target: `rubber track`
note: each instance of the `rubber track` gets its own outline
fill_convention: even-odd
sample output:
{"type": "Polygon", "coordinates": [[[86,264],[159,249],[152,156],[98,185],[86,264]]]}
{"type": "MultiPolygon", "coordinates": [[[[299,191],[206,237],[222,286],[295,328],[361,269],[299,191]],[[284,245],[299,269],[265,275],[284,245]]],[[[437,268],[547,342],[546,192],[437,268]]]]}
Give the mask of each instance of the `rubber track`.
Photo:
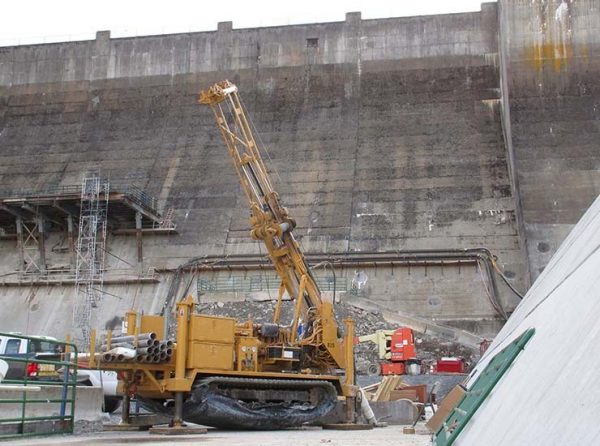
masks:
{"type": "Polygon", "coordinates": [[[201,386],[215,382],[238,384],[240,385],[235,387],[254,389],[282,389],[289,388],[296,389],[320,387],[325,388],[328,393],[338,396],[334,386],[329,381],[305,379],[307,380],[281,379],[244,378],[232,377],[218,376],[203,379],[194,385],[194,389],[201,386]]]}
{"type": "Polygon", "coordinates": [[[337,393],[334,386],[330,382],[319,380],[301,380],[246,378],[227,377],[211,377],[199,381],[194,387],[184,405],[184,420],[200,424],[229,429],[245,429],[268,430],[299,426],[303,424],[317,421],[328,413],[335,407],[337,399],[337,393]],[[267,407],[253,408],[249,405],[210,389],[212,383],[231,384],[231,387],[251,389],[308,389],[319,387],[324,390],[325,394],[322,400],[317,406],[309,407],[302,405],[287,405],[283,404],[267,407]]]}

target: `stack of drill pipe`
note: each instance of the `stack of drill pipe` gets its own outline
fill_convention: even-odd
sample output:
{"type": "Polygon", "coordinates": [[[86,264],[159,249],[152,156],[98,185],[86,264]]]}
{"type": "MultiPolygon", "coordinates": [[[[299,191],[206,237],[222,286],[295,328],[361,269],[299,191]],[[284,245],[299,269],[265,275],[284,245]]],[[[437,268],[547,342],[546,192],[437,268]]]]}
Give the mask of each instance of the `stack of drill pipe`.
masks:
{"type": "Polygon", "coordinates": [[[149,346],[153,346],[157,338],[156,333],[144,333],[136,336],[134,335],[124,335],[116,336],[111,339],[111,345],[119,343],[123,343],[136,344],[136,347],[149,346]]]}
{"type": "Polygon", "coordinates": [[[115,347],[105,352],[102,357],[104,361],[109,362],[123,362],[127,360],[133,359],[136,355],[136,350],[132,348],[120,347],[115,347]]]}
{"type": "Polygon", "coordinates": [[[155,347],[154,354],[155,357],[154,361],[155,363],[166,362],[170,361],[173,353],[173,347],[172,349],[173,342],[170,340],[166,341],[162,341],[155,347]]]}
{"type": "Polygon", "coordinates": [[[141,347],[137,348],[137,353],[143,355],[149,354],[153,354],[155,351],[155,347],[141,347]]]}
{"type": "Polygon", "coordinates": [[[129,335],[114,336],[111,340],[110,348],[107,344],[101,345],[101,351],[104,352],[101,359],[105,362],[119,362],[134,361],[140,363],[151,363],[156,364],[164,362],[168,362],[172,359],[174,342],[171,340],[161,341],[157,339],[155,333],[145,333],[137,336],[129,335]]]}
{"type": "MultiPolygon", "coordinates": [[[[129,343],[111,343],[110,348],[111,349],[118,347],[128,348],[132,349],[136,348],[133,344],[129,343]]],[[[101,347],[101,352],[105,352],[109,350],[109,346],[107,344],[103,344],[101,347]]]]}
{"type": "Polygon", "coordinates": [[[154,345],[156,338],[156,333],[143,333],[136,336],[134,335],[123,335],[112,337],[110,345],[105,344],[101,346],[101,351],[106,353],[102,356],[103,361],[110,362],[123,362],[131,360],[137,360],[138,357],[145,356],[154,345]],[[120,351],[115,351],[120,348],[120,351]]]}

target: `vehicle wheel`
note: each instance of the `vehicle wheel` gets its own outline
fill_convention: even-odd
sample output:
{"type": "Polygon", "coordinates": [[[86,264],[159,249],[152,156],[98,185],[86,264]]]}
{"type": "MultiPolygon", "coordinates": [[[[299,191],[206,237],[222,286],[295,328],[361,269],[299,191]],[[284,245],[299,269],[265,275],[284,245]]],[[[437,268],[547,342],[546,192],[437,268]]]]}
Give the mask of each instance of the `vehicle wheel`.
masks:
{"type": "Polygon", "coordinates": [[[368,375],[372,376],[379,375],[380,375],[381,371],[381,369],[380,364],[376,363],[371,363],[368,368],[367,371],[368,375]]]}
{"type": "Polygon", "coordinates": [[[112,413],[119,407],[121,402],[121,398],[117,397],[112,397],[108,396],[104,398],[104,402],[103,411],[107,413],[112,413]]]}

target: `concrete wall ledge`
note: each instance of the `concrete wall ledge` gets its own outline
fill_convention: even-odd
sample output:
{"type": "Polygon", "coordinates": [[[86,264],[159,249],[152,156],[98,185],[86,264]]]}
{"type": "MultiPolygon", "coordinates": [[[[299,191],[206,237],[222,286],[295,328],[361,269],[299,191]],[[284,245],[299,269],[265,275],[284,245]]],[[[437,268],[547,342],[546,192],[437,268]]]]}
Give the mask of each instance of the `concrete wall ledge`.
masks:
{"type": "MultiPolygon", "coordinates": [[[[75,421],[99,422],[102,418],[102,410],[103,394],[101,388],[91,387],[77,387],[76,391],[75,406],[75,421]]],[[[53,416],[58,416],[60,413],[60,403],[50,402],[45,403],[30,403],[26,404],[26,417],[53,416]]],[[[40,388],[39,391],[28,393],[28,400],[55,400],[61,398],[62,386],[34,386],[40,388]]],[[[21,414],[21,403],[0,403],[0,419],[14,418],[16,414],[21,414]]],[[[18,390],[6,389],[7,386],[0,390],[0,398],[5,399],[15,399],[22,398],[23,390],[18,390]]],[[[70,407],[67,403],[66,413],[70,413],[70,407]]],[[[68,397],[72,394],[69,390],[68,397]]]]}

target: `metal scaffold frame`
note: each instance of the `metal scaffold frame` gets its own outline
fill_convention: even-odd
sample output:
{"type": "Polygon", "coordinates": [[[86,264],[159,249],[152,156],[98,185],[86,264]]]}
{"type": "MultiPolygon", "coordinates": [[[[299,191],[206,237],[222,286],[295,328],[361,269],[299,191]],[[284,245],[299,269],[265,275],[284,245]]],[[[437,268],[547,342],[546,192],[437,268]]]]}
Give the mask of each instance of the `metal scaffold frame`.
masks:
{"type": "Polygon", "coordinates": [[[83,180],[81,192],[81,209],[79,223],[79,230],[76,248],[76,262],[75,277],[76,289],[74,309],[74,322],[79,331],[78,336],[81,346],[89,343],[90,330],[93,323],[93,313],[102,297],[107,233],[107,216],[110,186],[108,180],[102,180],[98,175],[93,175],[83,180]]]}
{"type": "Polygon", "coordinates": [[[17,242],[19,247],[20,259],[20,272],[23,276],[34,273],[42,273],[46,271],[45,251],[44,247],[45,237],[43,229],[44,222],[42,218],[38,217],[31,221],[24,221],[22,217],[17,217],[17,242]]]}

